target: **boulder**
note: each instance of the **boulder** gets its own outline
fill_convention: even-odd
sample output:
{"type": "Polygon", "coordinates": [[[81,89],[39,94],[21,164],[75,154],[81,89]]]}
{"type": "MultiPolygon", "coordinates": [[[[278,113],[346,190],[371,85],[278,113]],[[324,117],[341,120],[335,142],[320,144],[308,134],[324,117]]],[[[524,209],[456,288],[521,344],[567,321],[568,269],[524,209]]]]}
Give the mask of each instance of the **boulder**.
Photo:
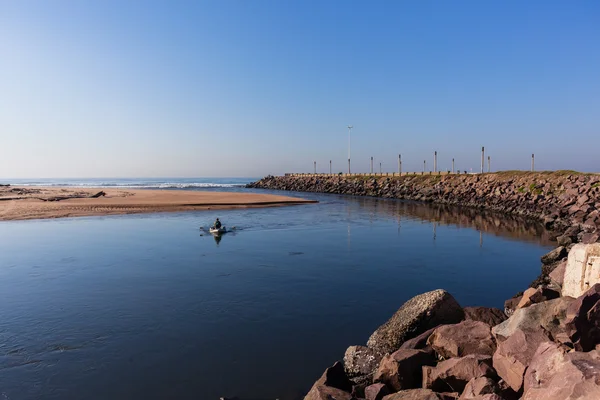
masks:
{"type": "Polygon", "coordinates": [[[564,278],[567,262],[566,260],[562,260],[557,266],[549,275],[551,282],[561,287],[562,289],[564,278]]]}
{"type": "Polygon", "coordinates": [[[505,340],[513,334],[516,330],[529,331],[539,330],[540,325],[554,337],[565,332],[564,325],[560,323],[565,320],[567,307],[576,299],[569,297],[561,297],[556,299],[532,305],[528,307],[516,310],[512,316],[502,323],[492,328],[492,332],[498,343],[505,340]]]}
{"type": "Polygon", "coordinates": [[[496,374],[492,366],[492,357],[487,355],[470,355],[460,358],[453,358],[439,363],[434,367],[423,366],[423,387],[429,389],[439,392],[451,391],[462,392],[469,381],[474,378],[485,377],[495,378],[496,374]]]}
{"type": "Polygon", "coordinates": [[[539,345],[545,342],[549,342],[552,340],[545,331],[540,328],[539,330],[529,331],[516,330],[509,338],[498,345],[498,349],[493,356],[493,366],[498,374],[515,392],[519,392],[523,386],[523,380],[525,372],[539,345]]]}
{"type": "Polygon", "coordinates": [[[380,383],[376,383],[367,387],[365,390],[365,400],[382,400],[386,395],[390,394],[390,391],[385,384],[380,383]]]}
{"type": "Polygon", "coordinates": [[[327,368],[321,377],[315,383],[305,398],[305,400],[351,400],[352,397],[350,393],[352,386],[344,371],[344,368],[341,362],[337,362],[331,367],[327,368]]]}
{"type": "Polygon", "coordinates": [[[404,390],[384,397],[383,400],[450,400],[456,398],[442,393],[437,393],[431,390],[427,389],[413,389],[411,390],[404,390]]]}
{"type": "Polygon", "coordinates": [[[562,292],[563,296],[579,297],[586,291],[595,284],[600,282],[600,242],[593,244],[577,244],[570,251],[564,276],[564,280],[562,288],[562,292]]]}
{"type": "Polygon", "coordinates": [[[465,387],[459,399],[462,400],[469,400],[479,398],[486,394],[491,394],[495,393],[499,390],[496,382],[491,379],[487,377],[480,377],[478,378],[474,378],[469,381],[465,387]]]}
{"type": "Polygon", "coordinates": [[[427,341],[431,335],[437,327],[428,330],[414,338],[408,340],[401,345],[399,349],[420,349],[429,351],[429,350],[433,351],[427,343],[427,341]]]}
{"type": "Polygon", "coordinates": [[[359,376],[369,375],[372,374],[379,364],[382,358],[382,355],[374,350],[364,346],[350,346],[346,351],[343,359],[344,367],[347,376],[351,378],[359,376]]]}
{"type": "Polygon", "coordinates": [[[442,358],[446,359],[454,357],[461,357],[472,354],[476,354],[493,355],[496,349],[496,344],[494,338],[491,333],[491,328],[488,324],[477,321],[467,320],[457,324],[445,325],[437,328],[429,338],[428,343],[442,358]]]}
{"type": "Polygon", "coordinates": [[[422,379],[422,367],[435,365],[436,361],[432,354],[422,350],[400,349],[395,352],[384,357],[373,377],[374,382],[379,382],[384,383],[396,391],[408,389],[417,388],[421,385],[422,379]]]}
{"type": "Polygon", "coordinates": [[[592,244],[598,242],[600,239],[600,232],[590,232],[588,233],[584,233],[581,238],[581,243],[584,244],[592,244]]]}
{"type": "Polygon", "coordinates": [[[444,290],[439,289],[416,296],[404,303],[396,313],[373,333],[367,342],[367,346],[381,353],[390,353],[396,351],[405,341],[418,335],[438,325],[457,323],[464,319],[464,312],[454,297],[444,290]]]}
{"type": "Polygon", "coordinates": [[[557,244],[560,246],[565,247],[565,248],[573,243],[573,238],[567,235],[562,235],[557,237],[557,244]]]}
{"type": "Polygon", "coordinates": [[[595,400],[600,399],[600,353],[595,350],[588,352],[572,352],[566,353],[564,348],[554,343],[543,343],[537,350],[525,375],[525,380],[523,400],[595,400]]]}
{"type": "Polygon", "coordinates": [[[528,307],[533,304],[539,303],[560,297],[560,293],[552,289],[542,286],[537,288],[530,288],[525,291],[521,299],[516,308],[518,309],[528,307]]]}
{"type": "Polygon", "coordinates": [[[600,342],[600,284],[595,284],[588,291],[571,303],[566,312],[565,325],[567,334],[571,340],[576,350],[583,351],[589,351],[595,348],[600,342]]]}
{"type": "Polygon", "coordinates": [[[507,319],[506,314],[501,310],[497,308],[479,307],[464,307],[465,319],[470,320],[484,322],[492,327],[499,324],[507,319]]]}
{"type": "Polygon", "coordinates": [[[567,252],[565,247],[561,246],[560,246],[546,254],[541,257],[541,260],[543,264],[547,265],[552,264],[560,260],[566,256],[567,256],[567,252]]]}

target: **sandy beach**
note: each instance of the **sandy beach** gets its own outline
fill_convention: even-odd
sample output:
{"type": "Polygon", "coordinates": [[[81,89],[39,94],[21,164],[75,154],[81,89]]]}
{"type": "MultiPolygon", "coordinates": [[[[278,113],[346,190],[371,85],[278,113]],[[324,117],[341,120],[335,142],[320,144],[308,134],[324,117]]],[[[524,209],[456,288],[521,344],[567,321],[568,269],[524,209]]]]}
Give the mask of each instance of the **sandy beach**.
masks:
{"type": "Polygon", "coordinates": [[[186,191],[170,190],[128,190],[95,188],[97,189],[24,187],[0,186],[0,221],[56,218],[163,212],[261,207],[268,207],[314,203],[314,201],[277,195],[246,193],[186,191]]]}

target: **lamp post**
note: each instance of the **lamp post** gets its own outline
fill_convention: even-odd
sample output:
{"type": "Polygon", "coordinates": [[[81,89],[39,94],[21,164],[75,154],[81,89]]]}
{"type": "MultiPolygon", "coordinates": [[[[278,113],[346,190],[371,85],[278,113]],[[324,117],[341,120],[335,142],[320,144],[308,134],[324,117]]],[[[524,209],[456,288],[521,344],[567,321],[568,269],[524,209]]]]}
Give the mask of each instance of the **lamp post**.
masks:
{"type": "Polygon", "coordinates": [[[398,172],[400,176],[402,173],[402,167],[401,154],[399,154],[398,157],[398,172]]]}
{"type": "Polygon", "coordinates": [[[483,175],[484,171],[484,147],[482,147],[481,162],[481,172],[483,175]]]}
{"type": "Polygon", "coordinates": [[[352,128],[353,128],[352,124],[347,126],[348,130],[348,174],[352,173],[351,172],[350,151],[350,134],[352,128]]]}

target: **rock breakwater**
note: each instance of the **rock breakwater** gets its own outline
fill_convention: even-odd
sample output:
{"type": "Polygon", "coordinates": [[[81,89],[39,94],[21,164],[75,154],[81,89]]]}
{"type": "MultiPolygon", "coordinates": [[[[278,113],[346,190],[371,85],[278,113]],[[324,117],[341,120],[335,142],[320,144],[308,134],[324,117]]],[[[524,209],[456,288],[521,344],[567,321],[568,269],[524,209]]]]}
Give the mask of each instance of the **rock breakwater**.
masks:
{"type": "Polygon", "coordinates": [[[528,217],[542,220],[548,228],[562,232],[569,227],[576,226],[582,233],[591,233],[587,237],[589,242],[600,229],[600,175],[592,174],[582,174],[564,171],[548,172],[530,172],[509,171],[492,174],[462,175],[426,175],[382,176],[303,175],[281,176],[269,176],[248,185],[248,187],[303,192],[313,192],[400,199],[475,208],[528,217]]]}

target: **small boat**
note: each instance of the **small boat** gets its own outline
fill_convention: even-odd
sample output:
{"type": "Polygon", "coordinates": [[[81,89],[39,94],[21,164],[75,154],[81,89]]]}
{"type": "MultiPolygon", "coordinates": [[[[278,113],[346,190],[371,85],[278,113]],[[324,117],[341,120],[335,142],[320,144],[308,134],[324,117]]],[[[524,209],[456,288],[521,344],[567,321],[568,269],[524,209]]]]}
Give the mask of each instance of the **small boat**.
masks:
{"type": "Polygon", "coordinates": [[[227,232],[225,226],[223,226],[219,228],[211,227],[209,230],[209,232],[212,234],[222,234],[227,232]]]}

